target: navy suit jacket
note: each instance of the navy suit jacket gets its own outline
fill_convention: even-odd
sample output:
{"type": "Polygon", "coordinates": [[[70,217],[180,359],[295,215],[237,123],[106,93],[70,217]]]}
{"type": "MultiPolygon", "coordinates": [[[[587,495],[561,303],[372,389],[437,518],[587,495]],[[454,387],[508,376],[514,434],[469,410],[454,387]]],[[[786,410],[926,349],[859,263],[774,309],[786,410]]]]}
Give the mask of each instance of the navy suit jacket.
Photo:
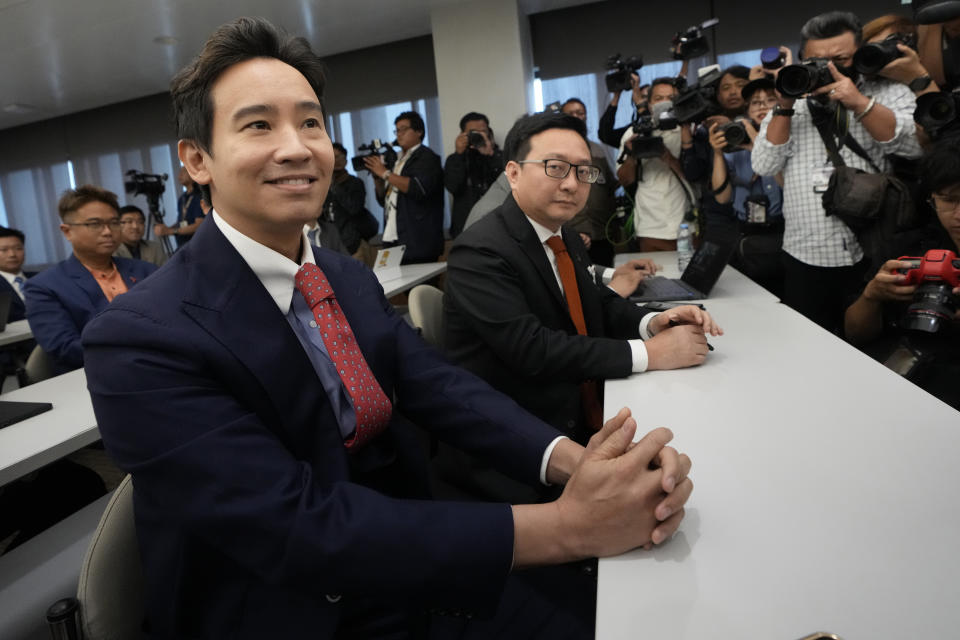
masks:
{"type": "Polygon", "coordinates": [[[407,418],[454,445],[474,452],[518,479],[536,484],[543,452],[557,432],[472,375],[452,365],[424,343],[386,301],[376,277],[361,263],[321,248],[314,250],[372,371],[395,407],[389,428],[356,454],[346,452],[334,413],[308,357],[289,324],[260,281],[214,223],[201,225],[193,240],[143,285],[119,298],[84,330],[85,370],[101,434],[110,456],[133,477],[137,530],[145,572],[149,626],[156,637],[331,637],[345,608],[362,597],[427,606],[468,606],[479,612],[494,608],[512,563],[513,519],[509,505],[448,503],[408,499],[424,495],[426,461],[407,418]]]}
{"type": "MultiPolygon", "coordinates": [[[[444,242],[443,232],[444,198],[443,170],[440,157],[429,148],[421,145],[403,165],[400,175],[411,178],[408,193],[399,193],[397,199],[397,230],[399,243],[406,246],[402,263],[425,262],[436,261],[443,252],[444,242]]],[[[380,204],[384,205],[384,199],[377,197],[380,204]]]]}
{"type": "MultiPolygon", "coordinates": [[[[19,294],[9,282],[4,278],[0,277],[0,291],[8,291],[11,295],[11,303],[9,308],[7,322],[12,322],[22,320],[26,318],[26,309],[24,301],[19,294]]],[[[36,275],[36,272],[24,272],[24,276],[28,279],[36,275]]]]}
{"type": "MultiPolygon", "coordinates": [[[[57,374],[82,367],[84,363],[81,341],[81,333],[86,324],[109,304],[101,288],[87,268],[72,253],[67,259],[29,279],[24,286],[27,318],[35,340],[55,362],[57,374]]],[[[155,265],[140,260],[113,257],[114,262],[129,290],[158,269],[155,265]]]]}
{"type": "Polygon", "coordinates": [[[606,286],[598,287],[589,272],[591,263],[578,233],[564,227],[561,234],[573,262],[588,336],[578,336],[564,297],[536,232],[511,194],[502,205],[460,234],[450,250],[446,275],[445,316],[445,348],[450,358],[511,396],[532,413],[585,443],[591,431],[584,429],[579,388],[582,381],[626,377],[632,373],[632,352],[626,340],[639,338],[639,323],[648,311],[619,296],[606,286]]]}

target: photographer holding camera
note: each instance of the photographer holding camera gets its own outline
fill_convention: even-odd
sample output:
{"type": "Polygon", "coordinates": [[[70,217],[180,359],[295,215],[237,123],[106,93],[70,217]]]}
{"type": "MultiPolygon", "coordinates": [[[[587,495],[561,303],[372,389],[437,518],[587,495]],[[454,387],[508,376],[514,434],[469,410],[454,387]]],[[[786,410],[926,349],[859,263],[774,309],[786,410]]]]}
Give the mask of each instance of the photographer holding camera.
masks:
{"type": "MultiPolygon", "coordinates": [[[[960,408],[960,322],[960,286],[956,286],[960,270],[957,264],[930,263],[918,265],[917,260],[892,259],[887,261],[845,313],[845,334],[848,340],[878,359],[886,359],[900,347],[909,346],[913,370],[900,372],[952,406],[960,408]]],[[[960,255],[960,155],[955,140],[946,140],[936,144],[921,161],[921,182],[940,223],[910,251],[910,255],[931,257],[945,249],[960,255]]]]}
{"type": "Polygon", "coordinates": [[[435,262],[443,251],[443,171],[439,156],[422,143],[425,133],[425,122],[417,112],[402,112],[395,120],[396,144],[403,150],[391,170],[387,168],[378,154],[363,158],[364,166],[374,175],[377,201],[384,207],[383,244],[386,248],[403,244],[406,248],[401,264],[435,262]]]}
{"type": "Polygon", "coordinates": [[[715,121],[709,128],[709,139],[713,152],[710,191],[719,205],[732,205],[742,236],[732,263],[749,277],[779,295],[782,289],[783,269],[780,255],[783,228],[782,205],[782,176],[760,176],[753,172],[751,165],[751,153],[760,123],[776,104],[774,82],[766,77],[749,82],[742,90],[742,97],[747,105],[747,116],[732,123],[721,124],[715,121]]]}
{"type": "Polygon", "coordinates": [[[203,209],[202,204],[203,194],[184,167],[181,166],[178,176],[179,183],[186,191],[178,197],[177,203],[178,215],[175,225],[154,224],[154,233],[158,238],[166,236],[174,236],[176,240],[178,249],[190,240],[207,214],[203,209]]]}
{"type": "Polygon", "coordinates": [[[494,182],[503,169],[503,159],[501,151],[494,141],[487,116],[476,112],[469,112],[460,119],[460,132],[455,141],[455,152],[447,157],[444,167],[444,179],[445,187],[453,197],[451,209],[450,238],[454,239],[462,231],[471,209],[494,182]]]}
{"type": "MultiPolygon", "coordinates": [[[[653,130],[650,136],[662,138],[662,151],[658,157],[638,157],[636,146],[646,138],[629,129],[623,135],[618,163],[617,178],[625,188],[636,183],[633,214],[637,251],[676,251],[676,240],[678,228],[690,206],[688,199],[688,187],[684,182],[678,156],[680,152],[681,139],[679,128],[653,130]]],[[[651,111],[658,110],[657,105],[671,101],[676,95],[675,80],[665,77],[656,79],[651,84],[649,104],[651,111]]]]}
{"type": "Polygon", "coordinates": [[[752,168],[757,174],[768,176],[784,173],[783,213],[785,224],[783,243],[785,274],[783,302],[828,330],[839,331],[846,299],[860,284],[866,264],[864,253],[854,232],[836,216],[826,215],[823,200],[835,171],[844,166],[876,174],[890,167],[886,155],[895,154],[909,158],[921,155],[913,117],[915,102],[913,93],[904,85],[876,77],[861,78],[853,68],[853,57],[861,41],[861,24],[853,13],[833,11],[814,17],[801,29],[801,64],[784,67],[777,72],[777,105],[763,122],[752,152],[752,168]],[[830,159],[840,158],[842,165],[830,159]]]}

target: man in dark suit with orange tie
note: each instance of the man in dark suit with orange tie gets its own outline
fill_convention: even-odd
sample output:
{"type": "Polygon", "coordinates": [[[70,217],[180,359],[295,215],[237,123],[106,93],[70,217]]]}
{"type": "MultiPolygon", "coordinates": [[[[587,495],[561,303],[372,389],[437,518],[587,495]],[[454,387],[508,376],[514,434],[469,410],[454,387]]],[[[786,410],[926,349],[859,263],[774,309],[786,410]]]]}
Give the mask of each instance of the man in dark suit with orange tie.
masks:
{"type": "Polygon", "coordinates": [[[506,173],[513,193],[500,207],[464,231],[455,242],[449,255],[445,297],[446,347],[450,358],[489,382],[546,422],[584,443],[601,425],[601,381],[651,369],[670,369],[699,365],[708,356],[706,334],[717,335],[721,332],[709,315],[695,306],[682,306],[662,314],[650,313],[595,282],[590,261],[579,235],[563,226],[582,210],[600,169],[592,164],[583,121],[567,114],[548,112],[520,118],[505,138],[506,173]]]}
{"type": "Polygon", "coordinates": [[[197,182],[210,188],[211,217],[161,271],[115,302],[87,326],[83,336],[88,384],[104,444],[121,468],[132,474],[137,531],[144,571],[147,615],[151,636],[161,638],[418,638],[452,625],[455,637],[529,637],[543,625],[564,625],[569,617],[561,610],[541,618],[508,609],[526,600],[501,595],[516,594],[512,572],[528,566],[562,563],[662,541],[678,527],[689,491],[689,459],[664,446],[670,433],[659,429],[627,451],[635,426],[625,411],[606,426],[586,451],[428,347],[386,301],[375,275],[356,260],[310,245],[303,226],[318,215],[333,173],[333,149],[324,127],[322,65],[303,39],[292,38],[261,19],[241,18],[216,30],[199,56],[174,77],[171,87],[182,161],[197,182]],[[483,456],[517,478],[533,483],[569,481],[561,498],[551,505],[465,504],[430,500],[424,452],[411,421],[453,444],[483,456]],[[467,611],[498,614],[490,623],[468,621],[467,611]],[[459,614],[435,621],[437,609],[459,614]]]}

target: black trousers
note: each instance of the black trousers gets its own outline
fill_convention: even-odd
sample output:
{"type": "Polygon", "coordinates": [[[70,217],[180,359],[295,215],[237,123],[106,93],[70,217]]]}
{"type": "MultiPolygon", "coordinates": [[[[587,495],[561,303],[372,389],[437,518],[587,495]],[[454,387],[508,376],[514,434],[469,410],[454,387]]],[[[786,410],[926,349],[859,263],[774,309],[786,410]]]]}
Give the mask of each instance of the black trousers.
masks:
{"type": "Polygon", "coordinates": [[[864,259],[855,265],[842,267],[823,267],[808,265],[783,251],[783,261],[785,273],[783,302],[823,328],[838,335],[842,335],[843,317],[846,307],[854,301],[854,297],[862,286],[867,263],[864,259]]]}

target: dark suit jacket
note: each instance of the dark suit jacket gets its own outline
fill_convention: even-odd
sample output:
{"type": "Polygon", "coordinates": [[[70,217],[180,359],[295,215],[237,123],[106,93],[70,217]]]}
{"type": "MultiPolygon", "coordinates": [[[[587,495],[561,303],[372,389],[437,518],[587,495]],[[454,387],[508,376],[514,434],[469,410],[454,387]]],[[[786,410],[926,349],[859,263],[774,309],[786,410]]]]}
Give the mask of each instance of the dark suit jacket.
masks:
{"type": "MultiPolygon", "coordinates": [[[[444,213],[443,196],[444,192],[443,173],[440,157],[426,146],[421,145],[404,164],[400,175],[411,178],[409,190],[406,194],[399,192],[397,200],[397,228],[399,243],[406,245],[403,263],[426,262],[436,261],[443,252],[444,239],[443,232],[443,219],[444,213]]],[[[378,201],[383,206],[384,200],[378,197],[378,201]]]]}
{"type": "Polygon", "coordinates": [[[639,321],[647,313],[606,287],[598,287],[586,268],[591,264],[578,234],[564,227],[562,236],[574,263],[588,336],[578,336],[565,301],[537,234],[511,195],[504,204],[464,231],[454,243],[449,254],[444,304],[446,323],[446,350],[452,359],[517,400],[519,404],[547,422],[570,434],[583,425],[579,385],[582,380],[626,377],[632,371],[632,354],[626,339],[639,337],[639,321]]]}
{"type": "MultiPolygon", "coordinates": [[[[9,282],[4,278],[0,277],[0,291],[8,291],[11,295],[11,302],[8,314],[7,323],[22,320],[26,318],[26,309],[24,301],[19,294],[9,282]]],[[[29,279],[36,275],[36,272],[24,272],[25,278],[29,279]]]]}
{"type": "Polygon", "coordinates": [[[388,397],[394,398],[394,414],[388,429],[356,454],[347,454],[328,398],[298,338],[259,280],[214,223],[206,223],[157,275],[110,306],[84,330],[85,368],[98,424],[107,450],[122,469],[133,474],[137,528],[145,572],[150,627],[157,637],[330,638],[345,608],[365,597],[392,603],[436,603],[440,606],[472,605],[480,610],[494,606],[511,565],[513,539],[512,515],[509,506],[404,500],[425,483],[425,457],[405,417],[432,431],[438,437],[497,461],[501,469],[526,482],[536,483],[544,450],[557,433],[478,379],[447,362],[423,342],[386,301],[374,275],[359,262],[322,249],[314,250],[370,367],[388,397]]]}
{"type": "MultiPolygon", "coordinates": [[[[107,306],[108,302],[96,280],[72,253],[67,259],[29,279],[24,287],[27,315],[31,330],[37,343],[53,358],[58,373],[80,368],[84,365],[81,341],[81,333],[86,324],[107,306]]],[[[114,257],[114,262],[129,290],[157,269],[155,265],[143,261],[114,257]]]]}

